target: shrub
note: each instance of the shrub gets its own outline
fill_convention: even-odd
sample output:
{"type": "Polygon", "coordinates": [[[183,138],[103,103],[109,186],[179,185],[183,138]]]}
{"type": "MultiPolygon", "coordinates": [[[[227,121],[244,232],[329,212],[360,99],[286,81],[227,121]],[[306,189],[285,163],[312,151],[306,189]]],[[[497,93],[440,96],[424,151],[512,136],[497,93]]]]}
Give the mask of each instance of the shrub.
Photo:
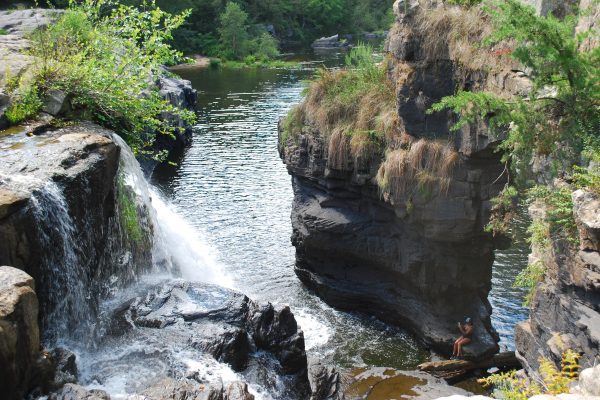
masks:
{"type": "Polygon", "coordinates": [[[10,124],[16,124],[34,117],[37,115],[42,107],[42,102],[40,99],[39,91],[36,85],[21,83],[21,79],[17,79],[17,88],[12,89],[10,84],[7,85],[8,93],[11,97],[11,104],[5,112],[5,116],[10,124]]]}
{"type": "Polygon", "coordinates": [[[9,33],[8,31],[3,28],[0,28],[0,35],[8,35],[9,33]]]}
{"type": "Polygon", "coordinates": [[[577,379],[580,367],[579,362],[580,355],[572,350],[568,350],[563,354],[560,371],[550,360],[544,358],[540,358],[540,367],[539,372],[541,376],[541,382],[525,377],[518,376],[516,371],[494,374],[486,378],[477,381],[487,387],[495,387],[493,395],[495,398],[507,400],[526,400],[533,396],[542,394],[557,395],[569,392],[569,385],[577,379]]]}
{"type": "MultiPolygon", "coordinates": [[[[109,0],[86,0],[78,4],[73,1],[57,22],[46,29],[36,31],[32,36],[32,53],[38,61],[35,66],[32,87],[38,88],[40,97],[50,90],[60,90],[69,96],[74,113],[70,117],[89,119],[116,132],[125,138],[136,154],[145,154],[156,134],[172,135],[174,128],[160,117],[161,113],[167,112],[179,115],[191,123],[195,117],[192,113],[177,109],[160,97],[158,89],[152,82],[152,77],[161,74],[161,65],[176,61],[181,56],[169,47],[171,32],[183,22],[186,14],[172,16],[156,8],[153,1],[144,1],[142,9],[117,4],[109,0]]],[[[27,108],[24,99],[16,98],[16,104],[21,108],[27,108]]]]}

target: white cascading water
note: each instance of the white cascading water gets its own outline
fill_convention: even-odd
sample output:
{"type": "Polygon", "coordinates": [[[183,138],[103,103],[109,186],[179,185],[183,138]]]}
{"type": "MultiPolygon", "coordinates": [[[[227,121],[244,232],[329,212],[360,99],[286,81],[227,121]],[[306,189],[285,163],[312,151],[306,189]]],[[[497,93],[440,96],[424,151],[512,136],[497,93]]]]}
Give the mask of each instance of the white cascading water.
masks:
{"type": "Polygon", "coordinates": [[[57,183],[49,181],[40,189],[35,191],[31,199],[32,209],[37,224],[38,234],[42,247],[54,250],[42,252],[45,258],[40,260],[46,270],[44,275],[45,281],[38,284],[44,286],[50,304],[50,308],[44,318],[44,326],[48,328],[45,334],[47,340],[54,341],[58,338],[84,331],[89,323],[89,317],[92,313],[92,306],[89,298],[88,279],[84,270],[84,264],[79,256],[75,231],[73,222],[69,213],[69,209],[62,190],[57,183]],[[77,329],[73,329],[73,321],[78,321],[77,329]],[[68,287],[68,291],[63,290],[68,287]]]}
{"type": "Polygon", "coordinates": [[[121,149],[120,162],[120,174],[124,175],[124,181],[136,194],[139,200],[150,215],[154,231],[153,248],[153,262],[155,271],[167,271],[176,276],[192,281],[198,281],[217,284],[226,287],[231,287],[232,281],[226,274],[213,255],[210,247],[201,238],[198,232],[180,215],[176,212],[175,208],[164,200],[157,190],[151,188],[145,178],[137,160],[128,145],[118,135],[113,135],[113,139],[121,149]]]}

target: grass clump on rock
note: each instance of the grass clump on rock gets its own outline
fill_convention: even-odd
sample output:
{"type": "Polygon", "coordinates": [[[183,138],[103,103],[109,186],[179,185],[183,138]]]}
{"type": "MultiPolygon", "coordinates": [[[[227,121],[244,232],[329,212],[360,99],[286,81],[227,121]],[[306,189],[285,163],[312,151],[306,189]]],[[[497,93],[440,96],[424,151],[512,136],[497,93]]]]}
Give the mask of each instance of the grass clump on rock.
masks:
{"type": "Polygon", "coordinates": [[[291,111],[283,122],[283,144],[300,134],[305,121],[310,121],[328,143],[328,158],[330,168],[345,169],[349,167],[348,162],[361,157],[370,158],[376,153],[383,153],[385,146],[383,138],[387,135],[393,135],[398,129],[398,119],[395,110],[395,101],[394,90],[386,75],[385,61],[379,63],[370,45],[360,45],[352,50],[346,57],[346,68],[339,70],[321,69],[305,91],[305,100],[291,111]]]}

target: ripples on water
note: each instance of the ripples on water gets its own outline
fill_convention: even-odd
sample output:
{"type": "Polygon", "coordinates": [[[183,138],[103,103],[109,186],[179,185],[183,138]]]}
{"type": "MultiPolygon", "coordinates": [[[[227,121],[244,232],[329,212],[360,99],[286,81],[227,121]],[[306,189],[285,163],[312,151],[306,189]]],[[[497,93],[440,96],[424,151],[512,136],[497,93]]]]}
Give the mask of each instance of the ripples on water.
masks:
{"type": "MultiPolygon", "coordinates": [[[[292,106],[300,101],[304,79],[310,78],[310,72],[281,70],[207,70],[181,71],[183,77],[190,80],[199,92],[200,122],[192,147],[188,149],[175,166],[164,166],[155,172],[154,182],[216,250],[216,256],[233,279],[235,287],[257,300],[290,304],[305,333],[309,353],[344,367],[367,365],[412,369],[427,356],[403,330],[384,324],[370,317],[334,310],[306,290],[293,273],[295,251],[290,242],[291,230],[290,216],[293,196],[290,177],[277,152],[277,122],[292,106]]],[[[491,300],[495,308],[494,319],[505,343],[510,340],[515,315],[526,316],[519,308],[521,293],[510,288],[511,275],[519,269],[513,262],[520,259],[518,255],[499,256],[499,267],[494,274],[494,291],[491,300]]]]}

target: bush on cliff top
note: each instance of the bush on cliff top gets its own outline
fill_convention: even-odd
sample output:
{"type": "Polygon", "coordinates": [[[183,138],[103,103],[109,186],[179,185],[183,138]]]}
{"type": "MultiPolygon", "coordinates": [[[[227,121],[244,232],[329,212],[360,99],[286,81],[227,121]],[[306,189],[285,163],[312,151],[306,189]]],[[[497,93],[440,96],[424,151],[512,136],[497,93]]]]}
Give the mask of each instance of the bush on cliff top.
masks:
{"type": "MultiPolygon", "coordinates": [[[[168,44],[173,30],[182,24],[187,14],[172,16],[156,8],[153,1],[145,1],[143,9],[125,6],[110,0],[87,0],[80,2],[72,1],[69,7],[57,22],[46,29],[35,31],[31,38],[33,45],[30,53],[36,57],[33,79],[21,79],[21,83],[13,92],[14,96],[13,109],[17,110],[26,106],[27,97],[20,93],[31,93],[34,87],[42,100],[48,93],[59,91],[66,94],[72,108],[71,117],[91,120],[120,134],[138,155],[145,153],[157,134],[172,135],[174,131],[167,121],[160,118],[161,113],[167,112],[179,115],[191,122],[195,116],[191,113],[177,109],[161,98],[153,79],[162,72],[161,65],[179,58],[180,54],[172,50],[168,44]]],[[[12,122],[32,116],[22,114],[12,122]]]]}

